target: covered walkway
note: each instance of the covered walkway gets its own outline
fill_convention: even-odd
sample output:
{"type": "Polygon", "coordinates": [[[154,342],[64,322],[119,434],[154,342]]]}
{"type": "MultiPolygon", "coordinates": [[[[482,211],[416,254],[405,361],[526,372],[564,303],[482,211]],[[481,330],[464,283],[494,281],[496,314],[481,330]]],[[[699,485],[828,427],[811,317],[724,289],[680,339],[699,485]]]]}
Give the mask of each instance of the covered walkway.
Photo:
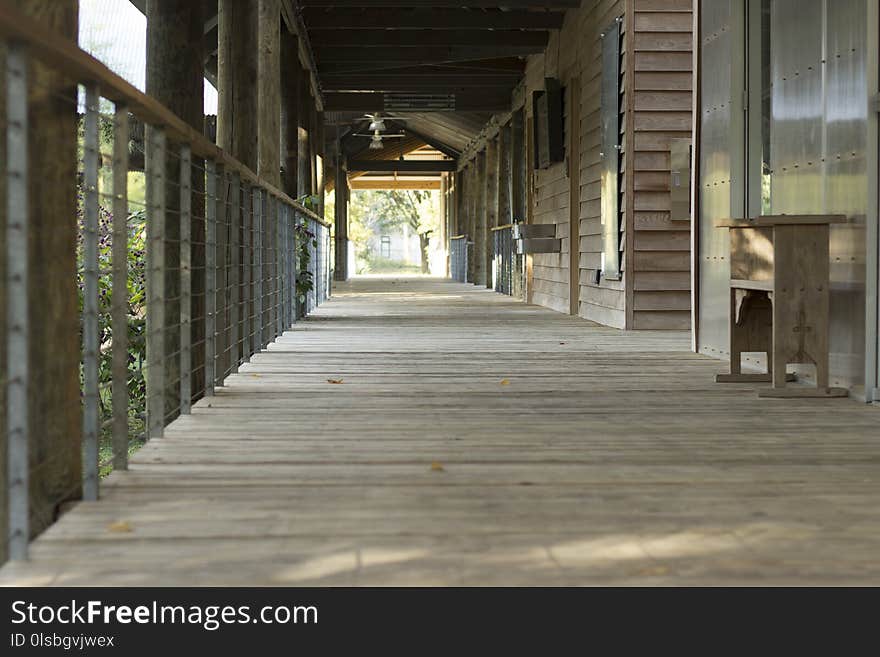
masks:
{"type": "Polygon", "coordinates": [[[432,279],[361,279],[340,285],[332,299],[233,375],[214,397],[203,400],[133,457],[130,470],[113,473],[103,486],[100,502],[79,502],[31,545],[30,562],[9,562],[0,572],[2,584],[89,585],[275,585],[847,584],[880,583],[880,453],[876,410],[848,400],[758,400],[749,387],[716,386],[711,379],[722,364],[690,352],[686,333],[621,333],[467,285],[432,279]]]}

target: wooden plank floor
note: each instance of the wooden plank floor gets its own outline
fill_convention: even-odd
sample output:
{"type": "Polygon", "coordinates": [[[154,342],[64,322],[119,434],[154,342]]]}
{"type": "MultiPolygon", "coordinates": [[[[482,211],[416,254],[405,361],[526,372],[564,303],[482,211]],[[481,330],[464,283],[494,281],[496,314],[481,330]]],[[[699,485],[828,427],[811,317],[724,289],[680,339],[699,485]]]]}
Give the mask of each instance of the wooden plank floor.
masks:
{"type": "Polygon", "coordinates": [[[880,410],[848,400],[759,400],[748,386],[713,384],[720,363],[688,353],[688,336],[680,333],[624,333],[512,301],[487,290],[432,279],[361,279],[341,287],[331,301],[242,369],[215,398],[204,401],[136,455],[129,472],[113,474],[105,483],[101,502],[80,504],[34,542],[31,562],[4,566],[0,583],[39,585],[457,585],[680,584],[880,584],[880,410]]]}

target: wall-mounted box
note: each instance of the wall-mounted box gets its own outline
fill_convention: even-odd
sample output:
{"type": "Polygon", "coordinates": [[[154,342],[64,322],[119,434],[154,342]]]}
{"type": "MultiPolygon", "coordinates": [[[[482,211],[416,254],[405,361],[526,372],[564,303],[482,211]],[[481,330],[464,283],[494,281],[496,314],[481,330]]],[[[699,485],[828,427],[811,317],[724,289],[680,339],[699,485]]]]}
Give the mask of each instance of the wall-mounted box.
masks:
{"type": "Polygon", "coordinates": [[[522,255],[548,253],[561,253],[561,240],[554,238],[525,238],[516,240],[517,254],[522,255]]]}
{"type": "Polygon", "coordinates": [[[515,224],[513,230],[514,239],[554,238],[556,237],[556,224],[515,224]]]}

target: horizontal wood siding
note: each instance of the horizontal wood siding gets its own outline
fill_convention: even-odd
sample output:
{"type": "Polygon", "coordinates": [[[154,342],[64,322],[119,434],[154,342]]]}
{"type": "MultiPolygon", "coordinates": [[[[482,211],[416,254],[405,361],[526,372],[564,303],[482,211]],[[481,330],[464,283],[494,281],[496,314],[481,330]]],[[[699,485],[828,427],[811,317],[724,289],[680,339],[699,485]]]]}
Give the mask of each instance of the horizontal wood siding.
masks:
{"type": "Polygon", "coordinates": [[[692,20],[693,0],[632,0],[634,4],[633,48],[634,54],[633,106],[634,164],[632,171],[634,196],[632,224],[634,235],[633,250],[632,329],[686,329],[690,327],[690,223],[670,221],[670,172],[669,149],[671,139],[690,138],[692,126],[692,20]]]}
{"type": "Polygon", "coordinates": [[[584,0],[580,9],[568,11],[562,30],[553,34],[545,53],[528,57],[524,89],[515,94],[521,104],[524,97],[527,123],[532,119],[531,92],[543,88],[545,77],[557,77],[565,88],[566,154],[570,153],[571,120],[580,121],[580,161],[577,235],[571,235],[571,183],[567,161],[531,174],[529,221],[538,224],[553,224],[563,247],[560,254],[537,254],[532,257],[530,299],[537,304],[565,313],[570,312],[570,248],[578,249],[578,316],[617,328],[689,328],[690,315],[690,223],[670,221],[670,139],[691,137],[693,73],[692,68],[692,0],[584,0]],[[623,275],[621,281],[596,281],[603,249],[600,188],[602,32],[618,18],[629,15],[632,26],[623,23],[622,90],[622,173],[623,275]],[[571,98],[568,92],[574,78],[580,78],[580,98],[571,98]]]}

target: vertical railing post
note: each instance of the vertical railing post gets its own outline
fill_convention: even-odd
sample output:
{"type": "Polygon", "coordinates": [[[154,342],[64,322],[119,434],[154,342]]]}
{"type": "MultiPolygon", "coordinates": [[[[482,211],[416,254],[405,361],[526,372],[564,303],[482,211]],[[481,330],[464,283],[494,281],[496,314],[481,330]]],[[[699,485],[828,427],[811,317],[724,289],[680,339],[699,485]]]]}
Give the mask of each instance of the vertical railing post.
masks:
{"type": "Polygon", "coordinates": [[[262,230],[264,214],[264,200],[265,192],[256,186],[253,190],[253,215],[254,237],[254,268],[253,272],[254,292],[254,353],[261,351],[263,347],[262,334],[262,328],[263,320],[262,316],[263,264],[263,257],[262,230]]]}
{"type": "Polygon", "coordinates": [[[284,284],[284,268],[286,256],[283,240],[284,212],[284,204],[279,198],[276,203],[276,223],[275,228],[276,258],[276,268],[275,272],[277,296],[276,307],[275,328],[276,336],[280,337],[284,331],[284,319],[286,307],[284,296],[286,292],[286,287],[284,284]]]}
{"type": "Polygon", "coordinates": [[[226,376],[228,355],[228,313],[227,300],[228,296],[227,281],[228,268],[227,264],[229,235],[228,214],[228,208],[229,178],[225,169],[222,165],[218,165],[216,172],[217,193],[216,198],[216,214],[217,232],[215,261],[217,275],[216,279],[215,334],[215,345],[216,357],[214,387],[223,387],[226,376]]]}
{"type": "Polygon", "coordinates": [[[128,203],[127,185],[129,162],[129,125],[128,108],[117,104],[114,121],[113,160],[113,203],[111,325],[112,339],[112,419],[113,469],[127,470],[129,437],[128,418],[129,397],[128,386],[128,203]]]}
{"type": "Polygon", "coordinates": [[[297,306],[298,302],[297,287],[297,283],[299,272],[299,254],[297,234],[296,228],[299,220],[296,208],[291,207],[290,226],[291,254],[291,294],[292,298],[291,307],[291,326],[297,322],[297,306]]]}
{"type": "Polygon", "coordinates": [[[190,145],[182,145],[180,149],[180,308],[180,413],[185,415],[191,413],[192,397],[192,326],[192,210],[192,157],[190,145]]]}
{"type": "Polygon", "coordinates": [[[216,163],[209,159],[206,163],[206,195],[205,212],[206,216],[205,263],[205,370],[205,394],[212,397],[215,391],[216,343],[216,294],[217,290],[216,279],[217,211],[217,170],[216,163]]]}
{"type": "Polygon", "coordinates": [[[240,319],[240,292],[239,283],[240,277],[241,241],[240,237],[241,193],[241,182],[239,173],[234,173],[231,177],[230,216],[230,251],[231,261],[228,275],[229,281],[229,317],[230,373],[237,373],[241,361],[239,335],[240,319]]]}
{"type": "Polygon", "coordinates": [[[149,438],[161,438],[164,432],[165,328],[165,270],[164,266],[165,236],[166,134],[162,128],[148,125],[147,136],[146,184],[147,188],[147,306],[146,316],[147,362],[147,434],[149,438]]]}
{"type": "Polygon", "coordinates": [[[241,283],[240,287],[241,293],[241,322],[242,356],[243,362],[249,362],[252,352],[250,309],[251,301],[251,266],[252,261],[251,244],[252,208],[251,192],[252,188],[246,184],[242,185],[242,244],[241,283]]]}
{"type": "Polygon", "coordinates": [[[100,266],[98,249],[99,211],[98,183],[99,167],[99,94],[96,86],[90,85],[86,87],[83,150],[83,177],[84,189],[82,247],[83,269],[82,335],[83,371],[83,500],[95,501],[98,497],[99,386],[99,291],[98,287],[100,266]]]}
{"type": "Polygon", "coordinates": [[[7,327],[7,379],[6,410],[8,510],[8,553],[11,560],[27,559],[29,534],[29,464],[28,387],[29,383],[28,216],[28,111],[27,56],[23,47],[8,40],[6,54],[6,243],[7,327]]]}

